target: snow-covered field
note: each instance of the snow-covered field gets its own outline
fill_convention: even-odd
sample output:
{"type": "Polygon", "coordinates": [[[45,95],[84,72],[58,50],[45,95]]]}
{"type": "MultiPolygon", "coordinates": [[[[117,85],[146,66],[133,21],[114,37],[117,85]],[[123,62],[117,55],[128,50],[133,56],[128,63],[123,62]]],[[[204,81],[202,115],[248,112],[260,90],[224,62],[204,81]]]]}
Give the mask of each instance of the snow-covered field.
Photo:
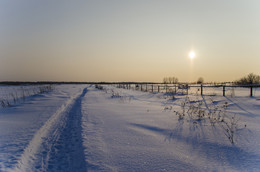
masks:
{"type": "MultiPolygon", "coordinates": [[[[53,91],[26,97],[25,101],[18,102],[10,107],[0,108],[0,171],[137,171],[260,171],[260,97],[236,96],[229,96],[224,97],[219,95],[203,96],[193,94],[188,97],[184,95],[169,95],[162,93],[152,93],[121,89],[105,85],[103,89],[98,89],[93,85],[56,85],[53,91]],[[234,144],[230,140],[231,129],[233,136],[234,144]],[[215,117],[209,118],[209,114],[215,113],[215,117]],[[206,116],[195,116],[201,112],[206,116]],[[222,119],[217,118],[219,113],[222,119]]],[[[1,95],[10,88],[0,86],[1,95]]]]}

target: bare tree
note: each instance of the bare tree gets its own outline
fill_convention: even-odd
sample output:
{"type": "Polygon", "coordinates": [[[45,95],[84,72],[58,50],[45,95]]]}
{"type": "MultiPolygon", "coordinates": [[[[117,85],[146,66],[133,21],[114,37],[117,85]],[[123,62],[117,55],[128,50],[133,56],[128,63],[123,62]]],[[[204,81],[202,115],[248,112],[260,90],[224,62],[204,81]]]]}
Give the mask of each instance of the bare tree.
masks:
{"type": "Polygon", "coordinates": [[[178,82],[178,78],[176,77],[172,77],[172,82],[173,84],[177,84],[178,82]]]}
{"type": "Polygon", "coordinates": [[[168,78],[169,84],[173,83],[173,80],[172,79],[174,78],[170,77],[168,78]]]}
{"type": "Polygon", "coordinates": [[[174,84],[178,83],[178,78],[176,77],[164,77],[163,79],[163,83],[166,84],[174,84]]]}
{"type": "Polygon", "coordinates": [[[168,78],[166,77],[163,78],[163,83],[166,84],[167,84],[168,80],[168,78]]]}
{"type": "Polygon", "coordinates": [[[235,83],[240,85],[247,84],[260,84],[260,76],[258,75],[256,75],[252,73],[251,73],[246,76],[236,81],[235,82],[235,83]]]}
{"type": "Polygon", "coordinates": [[[204,79],[201,77],[199,77],[197,81],[197,84],[201,84],[204,83],[204,79]]]}

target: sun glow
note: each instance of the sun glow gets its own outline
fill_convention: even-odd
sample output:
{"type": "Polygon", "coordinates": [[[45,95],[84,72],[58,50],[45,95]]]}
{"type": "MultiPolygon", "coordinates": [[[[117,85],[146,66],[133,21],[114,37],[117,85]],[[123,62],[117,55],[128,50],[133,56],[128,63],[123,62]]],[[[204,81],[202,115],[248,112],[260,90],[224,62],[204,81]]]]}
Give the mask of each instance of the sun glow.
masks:
{"type": "Polygon", "coordinates": [[[192,59],[196,57],[196,55],[194,51],[190,51],[189,56],[190,59],[192,59]]]}

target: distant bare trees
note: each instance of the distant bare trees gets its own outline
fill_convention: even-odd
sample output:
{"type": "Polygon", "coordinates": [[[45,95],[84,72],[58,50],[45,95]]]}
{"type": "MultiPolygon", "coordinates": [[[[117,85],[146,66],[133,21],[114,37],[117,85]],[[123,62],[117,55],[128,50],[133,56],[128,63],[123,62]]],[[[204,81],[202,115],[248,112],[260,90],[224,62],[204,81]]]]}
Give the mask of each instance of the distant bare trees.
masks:
{"type": "Polygon", "coordinates": [[[164,77],[163,79],[163,83],[166,84],[177,84],[178,82],[178,78],[176,77],[164,77]]]}
{"type": "Polygon", "coordinates": [[[260,84],[260,76],[252,73],[251,73],[246,76],[236,81],[234,82],[239,85],[254,84],[260,84]]]}
{"type": "Polygon", "coordinates": [[[201,84],[204,83],[204,79],[201,77],[199,77],[197,81],[197,84],[201,84]]]}

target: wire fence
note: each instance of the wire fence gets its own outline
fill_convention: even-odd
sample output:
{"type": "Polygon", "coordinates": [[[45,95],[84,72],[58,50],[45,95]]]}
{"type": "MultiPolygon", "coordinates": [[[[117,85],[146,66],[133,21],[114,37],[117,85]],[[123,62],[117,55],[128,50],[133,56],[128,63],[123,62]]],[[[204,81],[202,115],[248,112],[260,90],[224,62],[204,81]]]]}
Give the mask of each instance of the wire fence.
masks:
{"type": "Polygon", "coordinates": [[[260,85],[222,85],[202,84],[116,84],[117,87],[120,88],[137,90],[146,92],[157,93],[167,93],[193,95],[211,95],[228,96],[233,97],[238,96],[247,97],[245,96],[256,97],[260,97],[260,85]]]}

